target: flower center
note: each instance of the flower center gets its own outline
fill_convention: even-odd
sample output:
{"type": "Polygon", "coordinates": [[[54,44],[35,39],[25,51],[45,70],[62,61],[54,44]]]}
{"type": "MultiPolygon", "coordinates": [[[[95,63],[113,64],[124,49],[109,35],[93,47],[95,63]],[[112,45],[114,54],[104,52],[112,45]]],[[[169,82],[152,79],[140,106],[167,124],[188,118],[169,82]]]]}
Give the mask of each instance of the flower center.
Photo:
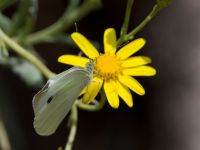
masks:
{"type": "Polygon", "coordinates": [[[103,54],[96,58],[95,62],[95,66],[94,71],[96,76],[102,78],[104,80],[108,80],[112,79],[116,80],[118,76],[122,72],[120,59],[115,56],[116,55],[103,54]]]}

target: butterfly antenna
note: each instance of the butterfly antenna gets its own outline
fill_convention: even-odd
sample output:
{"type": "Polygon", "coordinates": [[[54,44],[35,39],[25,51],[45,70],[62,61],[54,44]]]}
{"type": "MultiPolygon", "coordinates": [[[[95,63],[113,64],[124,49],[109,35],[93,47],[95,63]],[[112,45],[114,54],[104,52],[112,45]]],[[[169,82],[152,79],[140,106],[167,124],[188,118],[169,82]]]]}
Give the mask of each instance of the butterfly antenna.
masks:
{"type": "Polygon", "coordinates": [[[75,31],[78,32],[78,26],[76,22],[74,23],[75,27],[75,31]]]}

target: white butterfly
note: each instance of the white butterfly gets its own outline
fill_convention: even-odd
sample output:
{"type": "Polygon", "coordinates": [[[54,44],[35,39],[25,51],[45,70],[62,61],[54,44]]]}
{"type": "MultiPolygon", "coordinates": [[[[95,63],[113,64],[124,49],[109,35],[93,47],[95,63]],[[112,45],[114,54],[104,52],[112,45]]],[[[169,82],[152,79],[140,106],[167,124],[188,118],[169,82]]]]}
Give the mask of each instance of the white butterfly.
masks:
{"type": "Polygon", "coordinates": [[[72,107],[72,106],[82,90],[90,83],[93,77],[93,73],[94,65],[92,61],[90,61],[86,66],[85,68],[77,67],[73,67],[59,74],[48,80],[46,84],[33,98],[33,108],[35,116],[34,121],[34,127],[36,132],[40,135],[46,136],[49,135],[53,134],[59,125],[66,116],[72,107]]]}

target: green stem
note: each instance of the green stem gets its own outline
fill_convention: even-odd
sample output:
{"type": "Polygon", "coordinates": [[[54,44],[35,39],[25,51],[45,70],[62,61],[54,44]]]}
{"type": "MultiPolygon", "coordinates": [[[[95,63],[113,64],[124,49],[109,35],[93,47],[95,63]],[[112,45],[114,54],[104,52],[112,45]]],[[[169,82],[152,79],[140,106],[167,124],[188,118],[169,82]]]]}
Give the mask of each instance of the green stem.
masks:
{"type": "Polygon", "coordinates": [[[71,150],[73,146],[73,144],[77,130],[78,115],[78,112],[76,104],[74,104],[71,111],[70,118],[70,128],[71,126],[69,135],[65,148],[65,150],[71,150]]]}
{"type": "Polygon", "coordinates": [[[17,37],[16,37],[18,42],[23,44],[23,43],[25,40],[27,36],[32,30],[35,24],[35,23],[37,16],[38,4],[37,0],[28,0],[30,4],[29,3],[29,7],[28,11],[29,10],[26,15],[24,19],[24,22],[22,26],[18,31],[17,33],[17,37]]]}
{"type": "Polygon", "coordinates": [[[50,78],[55,75],[55,74],[48,69],[40,60],[29,52],[19,45],[9,37],[0,29],[0,40],[3,40],[6,44],[7,45],[11,48],[17,53],[36,66],[46,77],[46,78],[50,78]]]}
{"type": "Polygon", "coordinates": [[[70,13],[75,7],[77,7],[80,2],[80,0],[69,0],[69,3],[67,8],[65,12],[66,13],[70,13]],[[68,11],[69,12],[67,12],[67,11],[68,11]]]}
{"type": "Polygon", "coordinates": [[[118,45],[121,45],[124,40],[126,34],[127,34],[129,22],[131,13],[132,5],[133,7],[134,0],[128,0],[127,3],[126,9],[125,16],[123,24],[121,28],[120,37],[118,41],[118,45]]]}
{"type": "Polygon", "coordinates": [[[125,40],[123,41],[132,40],[133,39],[135,35],[145,27],[152,19],[159,11],[160,9],[160,7],[158,7],[157,3],[153,8],[152,10],[144,20],[133,30],[125,36],[125,40]]]}
{"type": "Polygon", "coordinates": [[[81,109],[88,111],[97,111],[101,110],[104,106],[106,101],[106,97],[104,92],[101,92],[101,98],[98,104],[93,105],[87,104],[82,103],[80,100],[76,102],[77,106],[81,109]]]}
{"type": "Polygon", "coordinates": [[[12,23],[10,27],[9,35],[12,36],[17,32],[15,31],[18,31],[20,25],[24,23],[24,19],[26,19],[26,16],[29,12],[31,10],[30,7],[32,4],[32,0],[21,0],[19,5],[18,6],[17,12],[15,13],[13,19],[12,18],[12,23]]]}
{"type": "Polygon", "coordinates": [[[0,137],[0,149],[5,150],[11,150],[11,147],[9,139],[8,134],[6,130],[5,126],[3,122],[4,121],[0,119],[0,134],[1,132],[0,137]]]}
{"type": "Polygon", "coordinates": [[[87,15],[90,12],[95,9],[95,8],[100,6],[100,0],[85,0],[81,6],[72,10],[71,11],[71,12],[66,11],[62,17],[55,23],[50,26],[27,37],[27,41],[25,41],[29,44],[34,44],[39,43],[46,40],[45,39],[49,36],[51,36],[54,34],[67,29],[73,25],[74,23],[75,22],[81,19],[87,15]]]}

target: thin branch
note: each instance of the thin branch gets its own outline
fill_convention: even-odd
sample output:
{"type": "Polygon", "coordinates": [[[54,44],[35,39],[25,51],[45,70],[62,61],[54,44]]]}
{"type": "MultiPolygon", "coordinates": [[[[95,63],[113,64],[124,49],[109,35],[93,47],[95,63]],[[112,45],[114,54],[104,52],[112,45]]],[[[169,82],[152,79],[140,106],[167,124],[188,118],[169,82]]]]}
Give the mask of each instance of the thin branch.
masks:
{"type": "Polygon", "coordinates": [[[38,5],[38,1],[36,0],[28,0],[29,2],[29,6],[28,6],[29,8],[27,13],[24,19],[24,22],[22,26],[18,31],[17,33],[17,37],[16,37],[18,42],[21,43],[23,43],[27,36],[32,30],[35,24],[37,16],[38,5]]]}
{"type": "Polygon", "coordinates": [[[125,15],[123,24],[121,28],[120,37],[118,41],[118,45],[121,45],[123,40],[124,40],[126,34],[127,34],[129,22],[131,14],[132,7],[134,2],[134,0],[128,0],[127,3],[125,15]]]}
{"type": "Polygon", "coordinates": [[[31,9],[30,8],[32,5],[34,0],[21,0],[18,6],[17,11],[14,15],[12,19],[12,23],[10,27],[9,35],[12,36],[18,31],[20,25],[23,24],[25,20],[27,15],[31,9]]]}
{"type": "Polygon", "coordinates": [[[47,39],[49,35],[50,36],[54,35],[54,34],[62,31],[67,29],[73,25],[76,21],[81,19],[87,15],[90,12],[96,8],[100,6],[100,0],[85,0],[82,5],[77,8],[71,10],[69,13],[67,9],[66,11],[62,17],[55,23],[48,27],[42,30],[32,34],[29,36],[28,37],[26,42],[29,44],[36,44],[45,41],[46,37],[47,39]]]}
{"type": "Polygon", "coordinates": [[[156,4],[153,8],[152,10],[140,24],[134,29],[129,33],[124,36],[124,38],[122,38],[117,41],[117,45],[119,46],[123,43],[130,40],[133,40],[136,34],[144,28],[152,19],[161,9],[161,7],[160,7],[156,4]]]}
{"type": "Polygon", "coordinates": [[[144,28],[152,19],[159,11],[160,9],[160,7],[158,7],[157,3],[153,8],[152,10],[142,22],[133,30],[129,33],[127,35],[125,39],[126,40],[132,40],[136,34],[144,28]]]}
{"type": "Polygon", "coordinates": [[[65,148],[65,150],[71,150],[73,146],[73,144],[77,130],[78,115],[78,112],[76,104],[74,104],[71,111],[70,120],[70,131],[67,142],[65,148]]]}
{"type": "Polygon", "coordinates": [[[11,150],[11,146],[10,143],[6,129],[2,120],[0,118],[0,149],[3,150],[11,150]]]}
{"type": "Polygon", "coordinates": [[[7,46],[8,46],[14,50],[12,51],[14,51],[18,54],[23,57],[30,62],[36,66],[46,77],[46,78],[50,78],[55,75],[53,72],[52,72],[38,59],[28,51],[26,50],[14,41],[9,37],[0,29],[0,40],[3,40],[7,46]]]}
{"type": "Polygon", "coordinates": [[[106,101],[106,97],[104,92],[102,90],[101,94],[101,98],[98,104],[97,102],[95,105],[81,103],[83,102],[81,100],[77,101],[76,102],[77,106],[81,109],[88,111],[97,111],[101,110],[104,106],[106,101]]]}

